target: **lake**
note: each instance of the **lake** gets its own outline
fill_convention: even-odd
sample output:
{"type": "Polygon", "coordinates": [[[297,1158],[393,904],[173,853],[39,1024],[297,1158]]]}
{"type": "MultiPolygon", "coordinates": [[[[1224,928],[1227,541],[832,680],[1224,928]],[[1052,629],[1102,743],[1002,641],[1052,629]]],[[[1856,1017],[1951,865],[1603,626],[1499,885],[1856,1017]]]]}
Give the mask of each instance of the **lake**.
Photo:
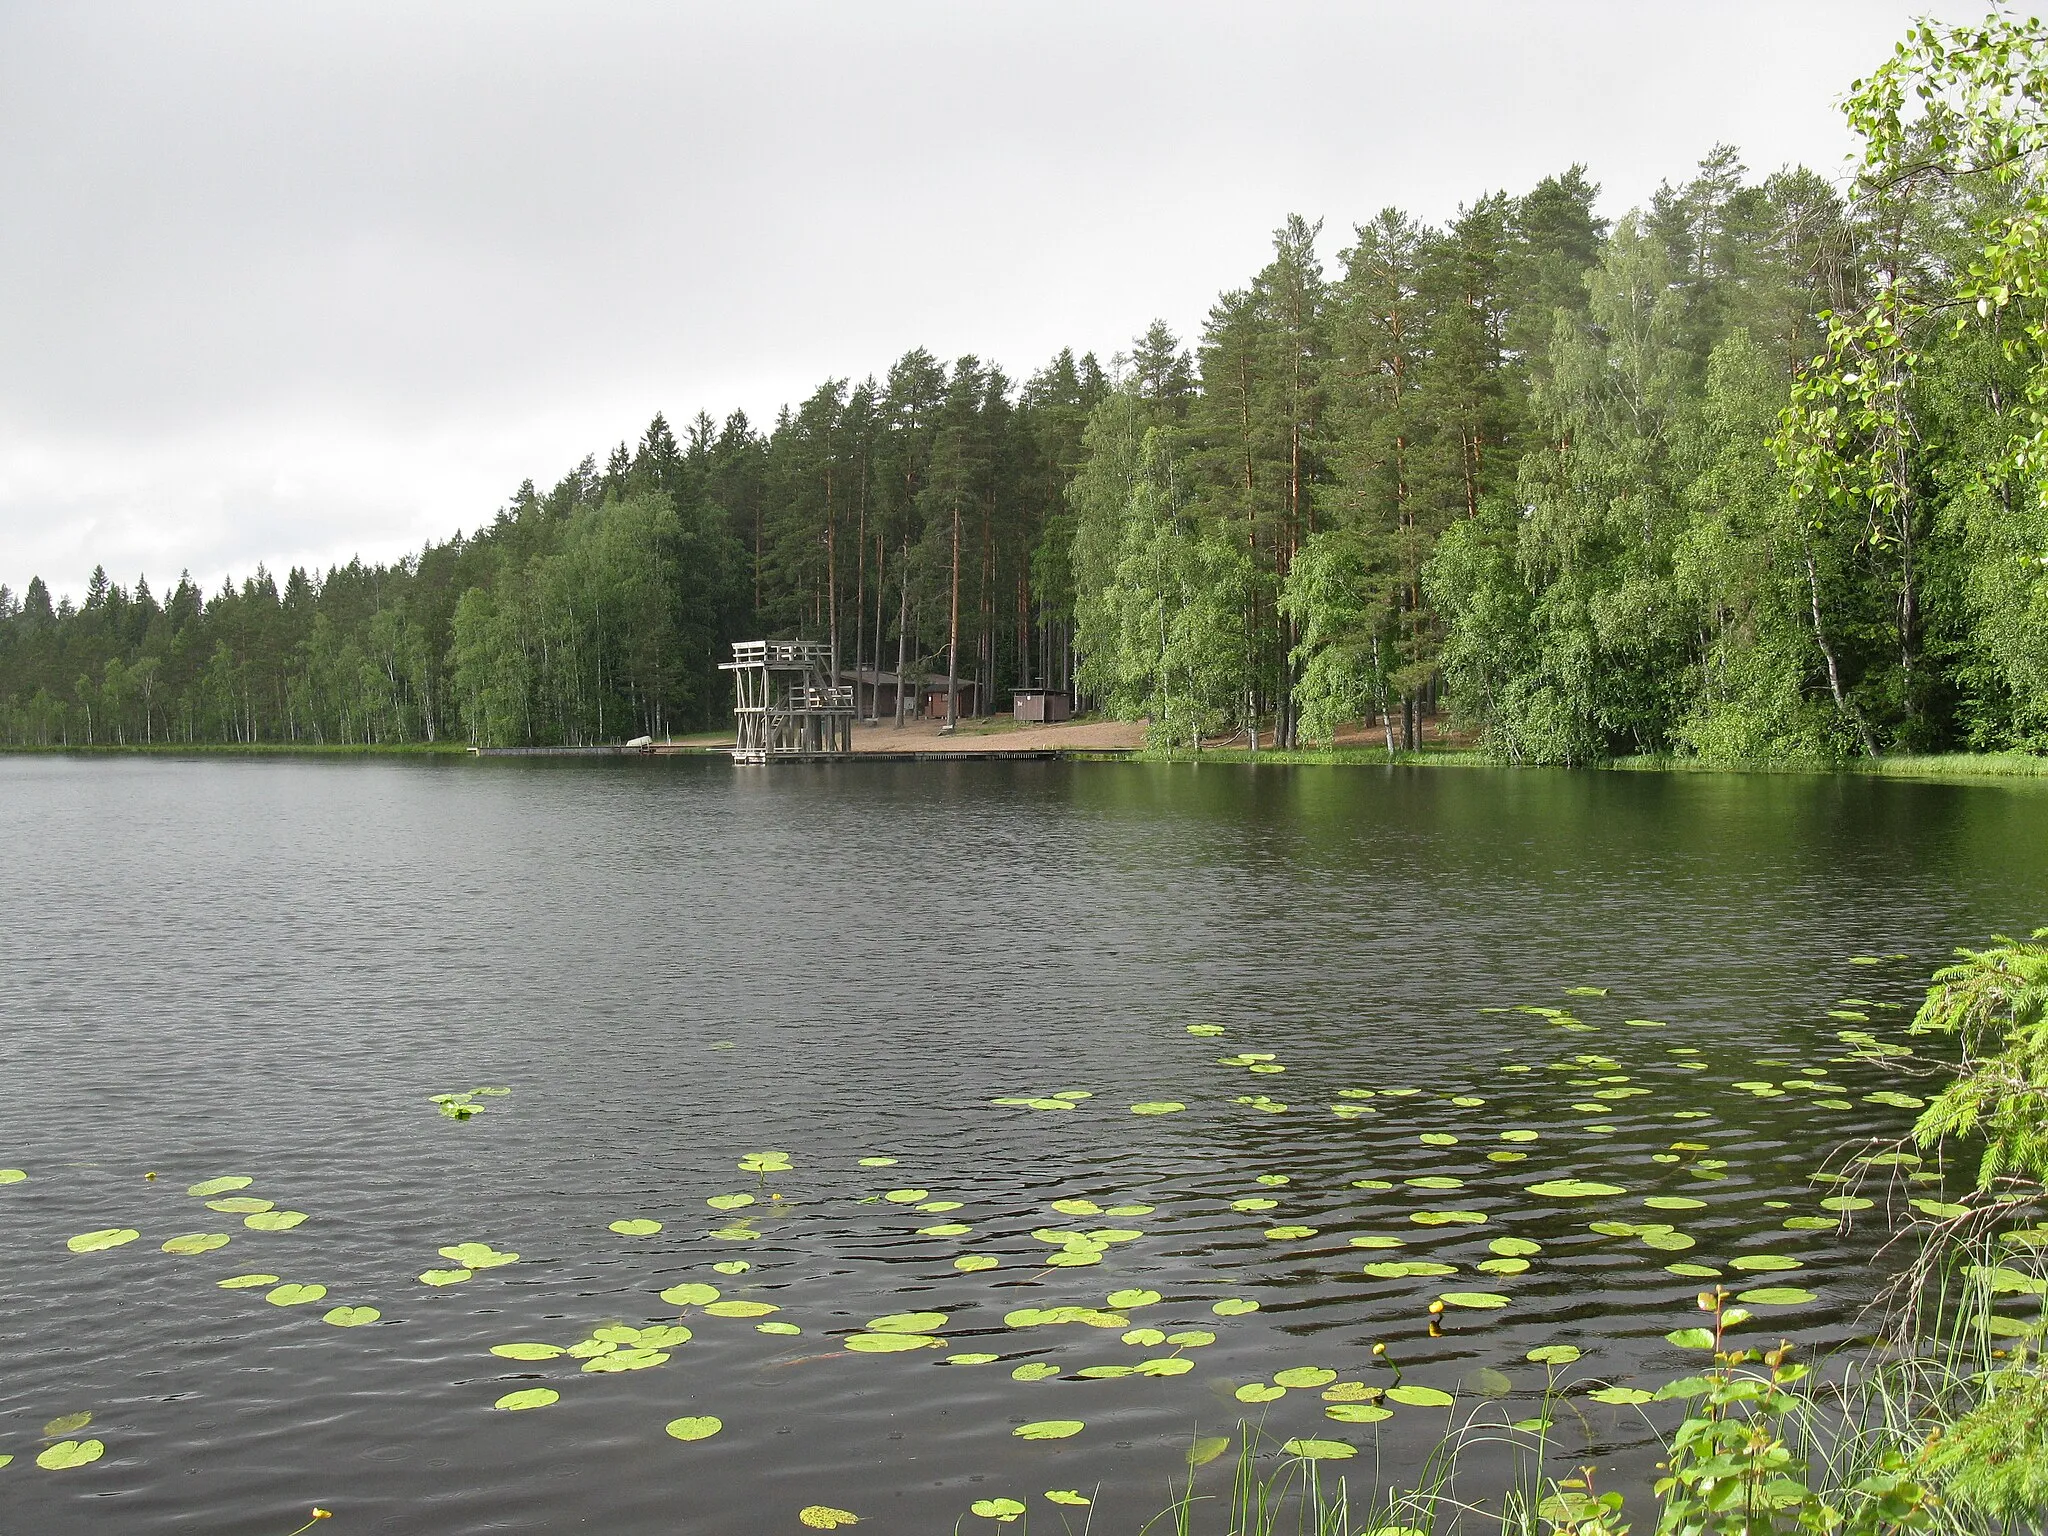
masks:
{"type": "MultiPolygon", "coordinates": [[[[1661,1336],[1691,1323],[1704,1270],[1771,1295],[1752,1328],[1820,1347],[1858,1335],[1886,1201],[1934,1187],[1810,1183],[1838,1146],[1904,1132],[1916,1088],[1849,1047],[1895,1037],[1950,946],[2048,923],[2048,782],[1965,786],[1817,776],[1027,763],[735,767],[723,762],[0,758],[0,1165],[28,1174],[0,1190],[0,1532],[173,1531],[285,1536],[318,1503],[349,1533],[797,1531],[804,1506],[847,1509],[878,1531],[995,1530],[971,1505],[1014,1498],[1038,1530],[1135,1531],[1186,1474],[1190,1442],[1238,1426],[1359,1447],[1324,1477],[1396,1474],[1465,1414],[1537,1415],[1548,1374],[1529,1349],[1576,1346],[1560,1381],[1653,1387],[1688,1364],[1661,1336]],[[62,1435],[104,1443],[98,1462],[46,1471],[35,1457],[62,1435]],[[1414,1401],[1325,1393],[1319,1370],[1384,1391],[1395,1362],[1414,1401]],[[429,1098],[489,1086],[474,1118],[450,1119],[429,1098]]],[[[1653,1449],[1641,1412],[1573,1390],[1553,1429],[1560,1457],[1639,1477],[1653,1449]]],[[[1201,1493],[1227,1486],[1228,1454],[1197,1473],[1201,1493]]]]}

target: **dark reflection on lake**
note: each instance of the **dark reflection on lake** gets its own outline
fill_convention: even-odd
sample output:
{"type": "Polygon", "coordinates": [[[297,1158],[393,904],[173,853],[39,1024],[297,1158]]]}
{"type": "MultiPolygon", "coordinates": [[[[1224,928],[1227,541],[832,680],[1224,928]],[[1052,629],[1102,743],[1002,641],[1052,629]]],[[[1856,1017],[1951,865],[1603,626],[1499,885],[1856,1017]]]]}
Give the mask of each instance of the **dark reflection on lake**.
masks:
{"type": "MultiPolygon", "coordinates": [[[[1384,1340],[1415,1381],[1454,1389],[1481,1365],[1507,1371],[1524,1414],[1543,1379],[1521,1356],[1537,1343],[1577,1343],[1583,1372],[1656,1383],[1681,1363],[1659,1336],[1685,1323],[1697,1282],[1663,1266],[1786,1253],[1799,1271],[1729,1278],[1816,1291],[1769,1325],[1815,1343],[1852,1336],[1875,1238],[1781,1229],[1822,1197],[1805,1177],[1841,1139],[1902,1129],[1911,1111],[1866,1102],[1882,1077],[1840,1057],[1841,998],[1903,1005],[1951,945],[2048,921],[2048,790],[1801,777],[1001,764],[735,770],[725,762],[452,763],[0,759],[0,1165],[31,1173],[0,1195],[0,1532],[286,1533],[316,1501],[349,1533],[791,1531],[804,1504],[843,1506],[885,1531],[949,1530],[974,1499],[1012,1495],[1052,1528],[1043,1490],[1102,1486],[1093,1529],[1125,1532],[1163,1504],[1189,1439],[1261,1414],[1279,1435],[1326,1435],[1374,1448],[1372,1427],[1328,1422],[1314,1390],[1248,1409],[1232,1389],[1297,1365],[1386,1385],[1368,1350],[1384,1340]],[[666,1365],[612,1374],[494,1358],[489,1346],[676,1319],[655,1292],[690,1279],[778,1306],[798,1338],[700,1314],[666,1365]],[[1011,1308],[1090,1305],[1125,1286],[1165,1293],[1130,1325],[1215,1331],[1186,1375],[1081,1381],[1074,1370],[1170,1354],[1085,1325],[1006,1329],[1011,1308]],[[839,1337],[881,1313],[943,1311],[948,1350],[850,1355],[839,1337]],[[222,1173],[311,1218],[293,1232],[252,1232],[183,1191],[222,1173]],[[38,1469],[45,1420],[89,1409],[106,1458],[76,1471],[38,1469]],[[1035,1228],[1141,1230],[1090,1267],[1043,1268],[1035,1228]],[[439,1290],[413,1278],[471,1239],[522,1257],[439,1290]],[[248,1271],[329,1288],[319,1304],[285,1308],[215,1282],[248,1271]],[[1672,1252],[1586,1230],[1611,1217],[1671,1222],[1697,1246],[1672,1252]],[[1425,1303],[1444,1289],[1509,1294],[1505,1311],[1453,1310],[1445,1338],[1426,1337],[1425,1303]],[[488,1083],[515,1090],[466,1124],[436,1116],[427,1095],[488,1083]],[[1565,1175],[1628,1186],[1611,1201],[1537,1201],[1523,1187],[1565,1175]],[[711,1237],[722,1192],[756,1192],[754,1241],[711,1237]],[[1526,1274],[1477,1273],[1496,1237],[1542,1242],[1526,1274]],[[1371,1278],[1362,1265],[1392,1257],[1456,1265],[1448,1277],[1371,1278]],[[1009,1431],[1033,1419],[1085,1420],[1075,1439],[1029,1444],[1009,1431]],[[759,1180],[734,1165],[761,1148],[789,1151],[797,1171],[759,1180]],[[494,1412],[499,1395],[541,1384],[562,1394],[543,1411],[494,1412]],[[1052,1200],[1155,1205],[1148,1216],[1059,1215],[1052,1200]],[[162,1253],[168,1237],[217,1230],[234,1241],[200,1257],[162,1253]],[[73,1255],[67,1237],[134,1226],[138,1242],[73,1255]],[[995,1106],[989,1099],[1086,1091],[1067,1112],[995,1106]],[[724,1432],[682,1445],[662,1425],[708,1413],[724,1432]],[[1569,1007],[1592,1031],[1482,1007],[1569,1007]],[[334,1304],[377,1306],[377,1326],[325,1326],[334,1304]],[[1237,1051],[1272,1052],[1284,1074],[1217,1065],[1237,1051]],[[1487,1223],[1413,1224],[1427,1209],[1486,1214],[1487,1223]],[[1704,1199],[1703,1210],[1645,1211],[1652,1193],[1704,1199]],[[944,1213],[873,1198],[923,1188],[944,1213]],[[629,1216],[667,1224],[647,1238],[607,1230],[629,1216]],[[1029,1361],[1057,1364],[1064,1379],[1013,1381],[1029,1361]],[[1238,1295],[1261,1310],[1219,1319],[1211,1304],[1238,1295]],[[1185,1114],[1132,1116],[1145,1101],[1185,1101],[1185,1114]]],[[[1568,1455],[1627,1464],[1644,1442],[1634,1413],[1591,1405],[1568,1426],[1568,1455]]],[[[1403,1407],[1377,1434],[1390,1467],[1441,1432],[1444,1413],[1403,1407]]],[[[1908,1014],[1872,1006],[1868,1029],[1896,1032],[1908,1014]]]]}

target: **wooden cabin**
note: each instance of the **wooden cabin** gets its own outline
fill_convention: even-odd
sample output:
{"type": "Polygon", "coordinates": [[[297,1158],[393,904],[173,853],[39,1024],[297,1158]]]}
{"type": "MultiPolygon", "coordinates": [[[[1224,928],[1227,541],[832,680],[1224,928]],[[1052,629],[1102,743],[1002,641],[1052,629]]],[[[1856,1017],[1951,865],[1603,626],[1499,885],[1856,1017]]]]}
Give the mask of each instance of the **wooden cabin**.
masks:
{"type": "Polygon", "coordinates": [[[1063,692],[1046,689],[1020,688],[1013,690],[1013,716],[1016,721],[1034,723],[1056,723],[1071,719],[1071,699],[1063,692]]]}

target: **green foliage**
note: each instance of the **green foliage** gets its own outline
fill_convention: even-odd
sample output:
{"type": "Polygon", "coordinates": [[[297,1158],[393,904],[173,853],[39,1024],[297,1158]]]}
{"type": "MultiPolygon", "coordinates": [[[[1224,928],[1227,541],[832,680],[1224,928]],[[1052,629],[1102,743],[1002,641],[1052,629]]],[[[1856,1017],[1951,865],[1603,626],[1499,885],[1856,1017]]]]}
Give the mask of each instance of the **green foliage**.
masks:
{"type": "Polygon", "coordinates": [[[1915,1125],[1915,1139],[1924,1149],[1954,1139],[1982,1135],[1984,1146],[1976,1173],[1979,1190],[1988,1190],[2001,1179],[2018,1178],[2039,1182],[2048,1176],[2048,942],[2048,929],[2040,929],[2028,940],[2003,939],[1985,950],[1960,950],[1961,962],[1939,970],[1912,1027],[1915,1033],[1955,1036],[1962,1049],[1955,1079],[1928,1103],[1915,1125]]]}

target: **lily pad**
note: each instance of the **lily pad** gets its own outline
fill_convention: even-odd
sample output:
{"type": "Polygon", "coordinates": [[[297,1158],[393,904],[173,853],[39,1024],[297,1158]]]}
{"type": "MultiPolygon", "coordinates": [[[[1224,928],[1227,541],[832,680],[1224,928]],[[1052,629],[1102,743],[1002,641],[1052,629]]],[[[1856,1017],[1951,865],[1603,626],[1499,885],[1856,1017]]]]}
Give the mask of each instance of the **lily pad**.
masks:
{"type": "Polygon", "coordinates": [[[1649,1402],[1655,1397],[1653,1393],[1642,1389],[1611,1386],[1592,1390],[1587,1395],[1595,1401],[1616,1406],[1632,1406],[1649,1402]]]}
{"type": "Polygon", "coordinates": [[[489,1352],[503,1358],[524,1361],[538,1361],[556,1358],[565,1353],[563,1347],[540,1342],[512,1342],[493,1346],[489,1352]]]}
{"type": "Polygon", "coordinates": [[[889,1156],[873,1156],[859,1159],[856,1165],[866,1168],[878,1168],[898,1165],[899,1159],[889,1156]]]}
{"type": "Polygon", "coordinates": [[[186,1194],[198,1198],[206,1198],[249,1187],[254,1181],[248,1176],[233,1175],[217,1177],[188,1186],[186,1194]]]}
{"type": "Polygon", "coordinates": [[[811,1505],[800,1510],[798,1516],[800,1523],[810,1528],[833,1529],[843,1525],[858,1524],[859,1517],[849,1511],[821,1505],[811,1505]]]}
{"type": "Polygon", "coordinates": [[[1817,1299],[1815,1293],[1796,1287],[1762,1287],[1739,1292],[1736,1299],[1744,1304],[1774,1306],[1790,1306],[1810,1304],[1817,1299]]]}
{"type": "Polygon", "coordinates": [[[718,1301],[721,1294],[717,1287],[699,1282],[689,1282],[670,1287],[658,1293],[661,1300],[675,1306],[705,1306],[718,1301]]]}
{"type": "Polygon", "coordinates": [[[252,1230],[272,1232],[289,1230],[303,1224],[308,1218],[306,1213],[288,1210],[273,1210],[250,1215],[244,1218],[244,1226],[252,1230]]]}
{"type": "Polygon", "coordinates": [[[474,1271],[466,1267],[430,1269],[421,1273],[417,1278],[420,1283],[435,1287],[442,1287],[465,1282],[473,1277],[474,1271]]]}
{"type": "Polygon", "coordinates": [[[1326,1368],[1310,1367],[1297,1367],[1283,1370],[1274,1375],[1273,1382],[1283,1387],[1295,1389],[1310,1389],[1324,1386],[1337,1379],[1337,1372],[1326,1368]]]}
{"type": "Polygon", "coordinates": [[[742,1192],[735,1192],[708,1198],[705,1203],[711,1209],[722,1211],[741,1209],[755,1204],[757,1199],[754,1195],[742,1192]]]}
{"type": "Polygon", "coordinates": [[[800,1326],[784,1321],[774,1321],[756,1324],[756,1331],[766,1335],[797,1336],[803,1332],[800,1326]]]}
{"type": "Polygon", "coordinates": [[[960,1272],[975,1272],[999,1267],[1000,1260],[996,1256],[977,1254],[961,1255],[953,1261],[953,1267],[960,1272]]]}
{"type": "Polygon", "coordinates": [[[941,1338],[911,1333],[855,1333],[844,1339],[844,1347],[850,1351],[860,1353],[879,1353],[902,1352],[929,1347],[943,1347],[945,1341],[941,1338]]]}
{"type": "Polygon", "coordinates": [[[1796,1270],[1803,1267],[1801,1261],[1786,1256],[1765,1254],[1740,1255],[1729,1261],[1729,1268],[1746,1272],[1764,1272],[1796,1270]]]}
{"type": "Polygon", "coordinates": [[[1126,1289],[1110,1293],[1106,1299],[1108,1306],[1120,1310],[1158,1304],[1162,1299],[1162,1294],[1156,1290],[1140,1289],[1126,1289]]]}
{"type": "Polygon", "coordinates": [[[1069,1438],[1079,1433],[1085,1426],[1084,1421],[1068,1420],[1031,1421],[1012,1430],[1013,1437],[1030,1440],[1053,1440],[1069,1438]]]}
{"type": "Polygon", "coordinates": [[[905,1188],[887,1191],[882,1198],[890,1203],[914,1205],[930,1199],[930,1190],[905,1188]]]}
{"type": "Polygon", "coordinates": [[[1296,1438],[1284,1442],[1282,1449],[1284,1453],[1312,1461],[1347,1459],[1356,1455],[1356,1448],[1344,1442],[1312,1438],[1296,1438]]]}
{"type": "Polygon", "coordinates": [[[1281,1386],[1255,1382],[1238,1387],[1233,1395],[1238,1401],[1248,1403],[1260,1403],[1278,1400],[1285,1395],[1286,1389],[1281,1386]]]}
{"type": "Polygon", "coordinates": [[[208,1252],[227,1245],[231,1240],[227,1234],[209,1233],[194,1233],[182,1235],[168,1240],[162,1245],[162,1252],[179,1255],[193,1255],[208,1252]]]}
{"type": "Polygon", "coordinates": [[[140,1236],[139,1231],[127,1228],[107,1228],[77,1235],[67,1240],[66,1248],[75,1253],[96,1252],[127,1244],[140,1236]]]}
{"type": "Polygon", "coordinates": [[[1058,1366],[1045,1362],[1030,1362],[1014,1368],[1011,1374],[1013,1379],[1026,1382],[1042,1380],[1057,1376],[1061,1373],[1058,1366]]]}
{"type": "Polygon", "coordinates": [[[871,1320],[866,1326],[869,1332],[888,1334],[926,1334],[947,1324],[948,1315],[938,1312],[910,1312],[888,1315],[871,1320]]]}
{"type": "Polygon", "coordinates": [[[665,1425],[665,1432],[673,1438],[687,1442],[703,1440],[715,1435],[723,1428],[722,1422],[718,1417],[705,1415],[681,1417],[670,1421],[665,1425]]]}
{"type": "Polygon", "coordinates": [[[1385,1395],[1388,1400],[1408,1406],[1419,1407],[1449,1407],[1455,1402],[1452,1395],[1438,1389],[1418,1384],[1400,1384],[1387,1389],[1385,1395]]]}
{"type": "Polygon", "coordinates": [[[276,1209],[275,1202],[263,1198],[248,1196],[229,1196],[224,1198],[207,1200],[207,1208],[221,1213],[244,1215],[267,1212],[276,1209]]]}
{"type": "Polygon", "coordinates": [[[1226,1317],[1245,1315],[1259,1310],[1260,1305],[1256,1300],[1232,1297],[1215,1302],[1210,1310],[1216,1315],[1226,1317]]]}
{"type": "Polygon", "coordinates": [[[92,1422],[93,1414],[87,1410],[59,1416],[47,1422],[43,1427],[43,1434],[47,1437],[67,1437],[88,1426],[92,1422]]]}
{"type": "Polygon", "coordinates": [[[1007,1498],[976,1500],[970,1506],[970,1512],[978,1516],[994,1519],[1003,1523],[1010,1523],[1025,1512],[1026,1506],[1018,1501],[1007,1498]]]}
{"type": "Polygon", "coordinates": [[[1442,1293],[1439,1298],[1447,1306],[1479,1310],[1491,1310],[1503,1308],[1510,1304],[1510,1298],[1496,1293],[1471,1292],[1442,1293]]]}
{"type": "Polygon", "coordinates": [[[324,1299],[328,1289],[322,1284],[287,1283],[276,1286],[266,1294],[266,1301],[279,1307],[307,1304],[324,1299]]]}
{"type": "Polygon", "coordinates": [[[1074,1490],[1049,1490],[1042,1495],[1049,1501],[1058,1504],[1075,1507],[1089,1507],[1093,1501],[1074,1490]]]}
{"type": "Polygon", "coordinates": [[[1575,1199],[1617,1196],[1627,1192],[1621,1187],[1596,1181],[1567,1178],[1547,1181],[1528,1186],[1529,1193],[1546,1198],[1575,1199]]]}
{"type": "Polygon", "coordinates": [[[1131,1105],[1130,1112],[1135,1115],[1148,1116],[1156,1116],[1182,1112],[1187,1108],[1186,1104],[1178,1101],[1149,1101],[1131,1105]]]}
{"type": "Polygon", "coordinates": [[[950,1365],[979,1365],[993,1363],[1000,1358],[997,1354],[982,1352],[966,1352],[948,1355],[943,1362],[950,1365]]]}
{"type": "Polygon", "coordinates": [[[780,1310],[776,1305],[756,1301],[734,1300],[721,1300],[705,1304],[701,1310],[708,1315],[726,1318],[757,1318],[772,1314],[780,1310]]]}
{"type": "Polygon", "coordinates": [[[1505,1257],[1522,1257],[1536,1254],[1541,1251],[1541,1244],[1533,1240],[1510,1236],[1506,1236],[1492,1239],[1488,1245],[1490,1252],[1505,1257]]]}
{"type": "Polygon", "coordinates": [[[47,1470],[62,1470],[87,1465],[100,1460],[105,1450],[103,1442],[97,1439],[65,1440],[45,1448],[36,1457],[37,1466],[47,1470]]]}
{"type": "Polygon", "coordinates": [[[635,1236],[652,1235],[663,1231],[663,1223],[649,1218],[630,1218],[612,1221],[609,1225],[609,1230],[620,1235],[635,1236]]]}
{"type": "Polygon", "coordinates": [[[378,1321],[382,1315],[377,1308],[365,1306],[338,1306],[323,1314],[323,1321],[331,1325],[342,1327],[364,1326],[378,1321]]]}
{"type": "Polygon", "coordinates": [[[748,1272],[752,1267],[747,1261],[737,1260],[728,1260],[714,1263],[710,1266],[713,1271],[725,1275],[736,1275],[748,1272]]]}
{"type": "Polygon", "coordinates": [[[1575,1346],[1563,1344],[1541,1346],[1528,1352],[1524,1358],[1534,1363],[1552,1366],[1571,1364],[1581,1358],[1581,1351],[1575,1346]]]}
{"type": "Polygon", "coordinates": [[[227,1278],[217,1282],[218,1288],[234,1290],[268,1286],[276,1284],[280,1277],[273,1274],[247,1274],[227,1278]]]}

